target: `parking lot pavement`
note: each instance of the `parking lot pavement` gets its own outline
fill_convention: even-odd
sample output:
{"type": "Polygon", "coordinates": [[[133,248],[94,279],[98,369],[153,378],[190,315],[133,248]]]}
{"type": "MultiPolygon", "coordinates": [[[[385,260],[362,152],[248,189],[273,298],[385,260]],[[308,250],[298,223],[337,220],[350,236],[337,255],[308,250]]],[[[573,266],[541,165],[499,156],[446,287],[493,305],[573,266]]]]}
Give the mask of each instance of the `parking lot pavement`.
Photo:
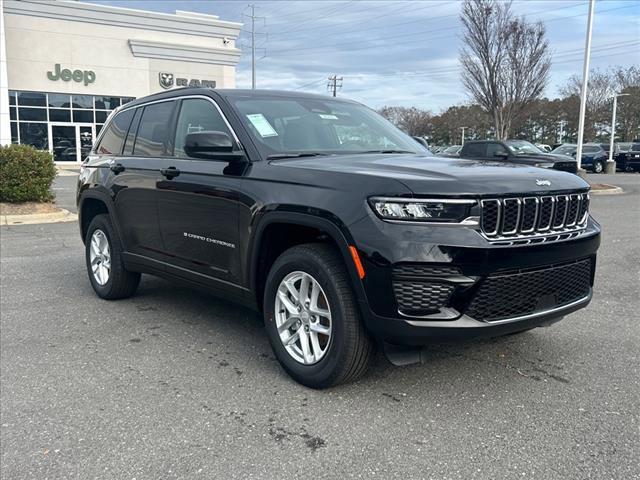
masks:
{"type": "Polygon", "coordinates": [[[504,338],[461,345],[441,345],[430,347],[426,364],[399,368],[390,366],[379,354],[368,375],[360,382],[324,391],[311,391],[291,381],[275,362],[256,313],[159,279],[144,276],[138,295],[125,301],[105,302],[94,295],[85,274],[83,247],[74,224],[1,227],[0,275],[1,479],[88,478],[130,479],[217,478],[314,478],[555,479],[628,479],[640,477],[640,362],[639,358],[640,330],[640,175],[619,175],[603,181],[623,186],[627,194],[592,197],[592,212],[604,227],[593,304],[554,326],[504,338]]]}

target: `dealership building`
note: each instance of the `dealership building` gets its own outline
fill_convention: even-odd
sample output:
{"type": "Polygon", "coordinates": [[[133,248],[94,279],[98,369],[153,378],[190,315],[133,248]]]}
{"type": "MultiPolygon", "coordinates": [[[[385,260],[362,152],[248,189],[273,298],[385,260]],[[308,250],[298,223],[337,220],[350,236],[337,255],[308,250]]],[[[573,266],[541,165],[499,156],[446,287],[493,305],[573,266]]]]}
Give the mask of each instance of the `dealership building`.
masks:
{"type": "Polygon", "coordinates": [[[80,162],[113,109],[141,96],[181,86],[201,86],[231,88],[235,86],[236,67],[241,53],[235,44],[242,24],[220,20],[217,16],[181,11],[170,14],[99,5],[66,0],[0,0],[1,71],[0,76],[0,144],[19,143],[50,151],[57,162],[80,162]]]}

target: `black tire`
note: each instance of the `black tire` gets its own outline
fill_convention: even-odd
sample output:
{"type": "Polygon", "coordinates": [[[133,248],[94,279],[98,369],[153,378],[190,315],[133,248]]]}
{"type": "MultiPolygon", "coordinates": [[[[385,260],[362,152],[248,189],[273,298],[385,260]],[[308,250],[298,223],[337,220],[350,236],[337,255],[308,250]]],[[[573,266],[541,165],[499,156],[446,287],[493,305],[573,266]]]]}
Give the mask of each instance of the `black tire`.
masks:
{"type": "Polygon", "coordinates": [[[141,276],[140,273],[127,271],[124,266],[122,255],[122,247],[116,235],[110,218],[108,214],[101,214],[94,217],[89,226],[85,240],[85,256],[88,275],[92,286],[97,295],[102,298],[110,300],[126,298],[132,296],[138,288],[141,276]],[[93,235],[96,230],[102,231],[108,242],[110,253],[110,262],[111,266],[107,281],[102,285],[97,281],[92,270],[90,255],[91,243],[93,235]]]}
{"type": "Polygon", "coordinates": [[[605,170],[604,164],[600,161],[594,161],[593,165],[593,169],[594,173],[603,173],[605,170]]]}
{"type": "Polygon", "coordinates": [[[293,379],[308,387],[321,389],[356,380],[364,374],[374,353],[374,343],[363,326],[345,266],[341,257],[331,246],[320,244],[306,244],[293,247],[283,253],[274,263],[266,280],[264,300],[264,321],[269,340],[276,356],[282,366],[293,379]],[[274,318],[275,299],[279,285],[285,276],[294,271],[302,271],[312,276],[320,285],[326,296],[331,311],[332,331],[328,349],[322,358],[315,364],[307,365],[298,362],[288,353],[280,339],[274,318]]]}

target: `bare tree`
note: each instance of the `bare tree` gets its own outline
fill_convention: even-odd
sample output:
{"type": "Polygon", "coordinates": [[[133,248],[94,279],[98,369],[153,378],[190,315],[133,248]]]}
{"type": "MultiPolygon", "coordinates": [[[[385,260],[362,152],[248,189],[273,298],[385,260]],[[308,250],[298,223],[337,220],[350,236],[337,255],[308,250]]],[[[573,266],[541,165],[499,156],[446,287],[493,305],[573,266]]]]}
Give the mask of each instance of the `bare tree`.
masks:
{"type": "Polygon", "coordinates": [[[543,23],[530,24],[523,18],[517,18],[511,12],[511,3],[498,0],[465,0],[462,8],[461,19],[464,26],[464,46],[459,54],[462,67],[462,81],[475,101],[483,107],[492,117],[497,138],[504,139],[508,137],[513,122],[526,110],[529,105],[539,98],[548,82],[551,62],[543,23]]]}
{"type": "Polygon", "coordinates": [[[379,113],[399,128],[412,136],[428,136],[431,130],[431,123],[432,115],[430,112],[413,107],[396,107],[386,106],[379,110],[379,113]]]}

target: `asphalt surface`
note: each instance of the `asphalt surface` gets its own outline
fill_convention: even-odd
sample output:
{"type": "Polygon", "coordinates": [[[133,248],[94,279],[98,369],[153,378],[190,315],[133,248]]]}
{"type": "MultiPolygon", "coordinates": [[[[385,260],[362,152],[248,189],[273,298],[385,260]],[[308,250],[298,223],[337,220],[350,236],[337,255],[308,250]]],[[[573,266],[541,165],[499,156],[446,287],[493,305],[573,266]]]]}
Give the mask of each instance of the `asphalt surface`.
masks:
{"type": "MultiPolygon", "coordinates": [[[[138,294],[129,300],[106,302],[95,297],[87,278],[76,223],[1,227],[0,274],[1,479],[112,479],[313,478],[546,479],[640,479],[640,175],[626,174],[596,179],[624,187],[625,195],[592,197],[592,213],[604,228],[593,303],[552,327],[483,342],[430,347],[426,364],[397,368],[378,355],[368,375],[360,382],[324,391],[308,390],[289,379],[274,359],[257,315],[236,305],[145,275],[138,294]]],[[[74,177],[59,177],[56,186],[74,185],[74,177]]],[[[74,197],[61,190],[57,197],[63,206],[74,197]]]]}

